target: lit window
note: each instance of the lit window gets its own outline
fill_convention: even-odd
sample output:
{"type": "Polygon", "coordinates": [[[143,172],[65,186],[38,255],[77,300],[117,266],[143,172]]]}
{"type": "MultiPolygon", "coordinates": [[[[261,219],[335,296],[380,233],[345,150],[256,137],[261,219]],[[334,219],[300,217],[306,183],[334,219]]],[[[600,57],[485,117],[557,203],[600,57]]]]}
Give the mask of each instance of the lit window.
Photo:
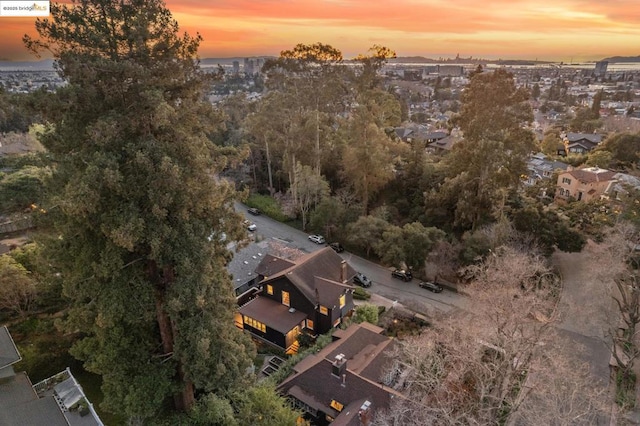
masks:
{"type": "Polygon", "coordinates": [[[282,304],[287,305],[285,306],[290,306],[290,304],[289,293],[285,291],[282,291],[282,304]]]}
{"type": "Polygon", "coordinates": [[[268,284],[267,287],[267,292],[269,295],[273,295],[273,286],[268,284]]]}
{"type": "Polygon", "coordinates": [[[339,412],[342,412],[344,405],[335,400],[332,400],[330,404],[330,406],[339,412]]]}
{"type": "Polygon", "coordinates": [[[320,313],[324,315],[328,315],[328,309],[324,306],[321,305],[319,308],[320,313]]]}
{"type": "Polygon", "coordinates": [[[346,303],[346,296],[343,294],[340,298],[339,300],[340,304],[340,308],[344,307],[346,303]]]}
{"type": "Polygon", "coordinates": [[[264,333],[266,332],[266,325],[250,317],[246,316],[244,316],[244,323],[255,329],[260,331],[264,333]]]}
{"type": "Polygon", "coordinates": [[[315,329],[314,328],[314,324],[313,320],[309,319],[307,319],[306,322],[306,327],[311,330],[315,329]]]}

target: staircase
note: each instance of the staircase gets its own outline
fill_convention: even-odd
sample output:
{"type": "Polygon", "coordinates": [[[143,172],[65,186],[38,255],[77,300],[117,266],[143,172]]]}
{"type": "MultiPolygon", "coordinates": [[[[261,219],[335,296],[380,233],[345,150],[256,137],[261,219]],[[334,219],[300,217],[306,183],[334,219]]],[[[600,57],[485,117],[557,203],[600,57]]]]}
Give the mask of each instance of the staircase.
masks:
{"type": "Polygon", "coordinates": [[[298,353],[299,348],[299,344],[297,340],[295,340],[293,344],[286,349],[285,354],[288,355],[294,355],[298,353]]]}

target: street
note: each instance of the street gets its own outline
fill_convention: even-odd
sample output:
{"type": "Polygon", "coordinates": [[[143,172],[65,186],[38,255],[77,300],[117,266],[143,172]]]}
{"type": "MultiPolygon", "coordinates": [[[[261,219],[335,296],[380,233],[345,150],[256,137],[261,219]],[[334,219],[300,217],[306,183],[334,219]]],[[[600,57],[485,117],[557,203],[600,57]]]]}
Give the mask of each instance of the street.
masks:
{"type": "MultiPolygon", "coordinates": [[[[468,299],[462,295],[445,289],[442,293],[434,293],[418,286],[419,280],[415,278],[408,283],[391,277],[391,269],[377,264],[345,251],[339,254],[344,259],[357,271],[362,273],[372,280],[373,285],[365,290],[397,302],[417,312],[427,315],[434,315],[438,313],[446,313],[456,308],[465,309],[468,299]]],[[[319,245],[309,241],[308,234],[263,215],[256,216],[248,213],[245,205],[236,202],[236,210],[243,213],[248,220],[256,224],[257,228],[254,232],[258,240],[273,240],[308,253],[318,250],[327,246],[326,244],[319,245]]]]}

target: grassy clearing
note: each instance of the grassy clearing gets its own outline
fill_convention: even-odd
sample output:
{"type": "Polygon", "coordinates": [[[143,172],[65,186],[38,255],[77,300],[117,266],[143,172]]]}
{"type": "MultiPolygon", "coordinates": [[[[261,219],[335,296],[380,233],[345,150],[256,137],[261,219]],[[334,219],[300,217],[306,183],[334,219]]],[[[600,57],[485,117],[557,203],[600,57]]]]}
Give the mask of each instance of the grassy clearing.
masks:
{"type": "Polygon", "coordinates": [[[287,216],[283,212],[280,206],[276,200],[270,196],[257,194],[251,194],[247,200],[245,205],[259,209],[262,213],[278,221],[283,222],[287,221],[287,216]]]}

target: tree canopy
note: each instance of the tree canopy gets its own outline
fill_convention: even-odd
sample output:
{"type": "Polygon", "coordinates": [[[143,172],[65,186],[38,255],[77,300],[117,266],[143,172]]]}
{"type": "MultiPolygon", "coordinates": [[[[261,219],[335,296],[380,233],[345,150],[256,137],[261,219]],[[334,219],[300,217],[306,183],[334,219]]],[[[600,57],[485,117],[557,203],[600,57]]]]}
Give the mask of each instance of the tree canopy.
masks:
{"type": "Polygon", "coordinates": [[[244,234],[239,216],[233,211],[234,189],[215,176],[234,158],[234,151],[217,147],[206,137],[222,120],[203,97],[208,77],[198,68],[197,52],[200,36],[179,35],[177,23],[161,0],[78,0],[69,5],[51,4],[51,17],[36,21],[39,38],[25,37],[25,44],[35,52],[52,51],[59,73],[69,83],[49,99],[43,111],[51,129],[41,137],[53,160],[49,214],[53,229],[46,246],[64,277],[64,293],[73,303],[63,324],[67,331],[83,333],[71,352],[85,362],[86,369],[103,375],[104,408],[140,420],[156,415],[171,395],[178,409],[192,406],[196,391],[212,391],[223,395],[242,381],[253,350],[252,342],[233,325],[233,291],[225,265],[230,256],[222,240],[207,238],[213,233],[224,233],[237,240],[244,234]]]}
{"type": "Polygon", "coordinates": [[[462,108],[456,120],[464,134],[464,140],[456,144],[451,153],[446,159],[446,179],[441,191],[445,196],[449,195],[455,197],[455,220],[458,226],[464,228],[472,228],[496,219],[501,215],[508,192],[516,188],[520,183],[520,176],[526,172],[525,162],[529,155],[535,148],[535,141],[532,131],[526,127],[533,119],[532,109],[528,101],[529,95],[525,89],[516,87],[512,74],[500,69],[492,72],[474,74],[462,97],[462,108]]]}

